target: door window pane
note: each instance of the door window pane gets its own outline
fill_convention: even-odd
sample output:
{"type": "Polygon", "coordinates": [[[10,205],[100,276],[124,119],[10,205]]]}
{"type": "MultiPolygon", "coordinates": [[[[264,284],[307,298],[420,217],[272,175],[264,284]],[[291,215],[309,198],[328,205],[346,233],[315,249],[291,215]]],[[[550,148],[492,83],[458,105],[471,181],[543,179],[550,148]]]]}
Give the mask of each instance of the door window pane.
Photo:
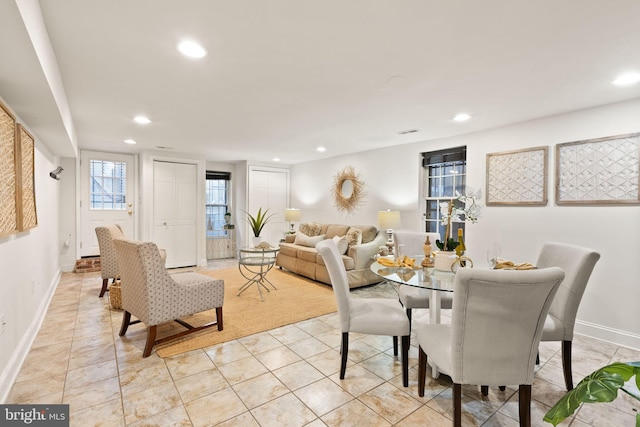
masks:
{"type": "Polygon", "coordinates": [[[126,210],[126,163],[101,160],[90,160],[90,209],[97,210],[126,210]]]}

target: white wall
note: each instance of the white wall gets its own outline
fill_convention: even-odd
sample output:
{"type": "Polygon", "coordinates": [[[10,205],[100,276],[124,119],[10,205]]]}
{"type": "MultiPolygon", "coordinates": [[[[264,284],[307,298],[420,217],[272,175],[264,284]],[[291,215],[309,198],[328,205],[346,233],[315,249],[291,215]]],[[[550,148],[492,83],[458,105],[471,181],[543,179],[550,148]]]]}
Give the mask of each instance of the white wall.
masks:
{"type": "Polygon", "coordinates": [[[536,262],[539,250],[545,241],[557,241],[596,248],[602,256],[593,273],[580,307],[576,332],[640,349],[640,288],[637,284],[640,276],[640,238],[640,206],[556,206],[554,202],[554,150],[555,144],[640,131],[640,99],[626,102],[513,125],[503,128],[445,139],[422,142],[299,164],[291,167],[291,204],[303,209],[303,222],[313,221],[358,224],[377,224],[377,211],[389,208],[401,211],[403,229],[422,229],[420,153],[449,147],[466,145],[468,166],[467,185],[485,190],[486,154],[523,148],[548,145],[550,153],[549,164],[549,204],[545,207],[484,207],[479,222],[466,227],[467,254],[484,266],[486,249],[495,241],[501,242],[503,256],[518,262],[536,262]],[[330,194],[335,174],[349,164],[353,166],[365,183],[365,204],[352,215],[341,215],[335,210],[330,194]]]}
{"type": "Polygon", "coordinates": [[[4,402],[26,354],[36,334],[60,275],[59,260],[61,248],[58,230],[60,189],[65,176],[61,175],[61,182],[50,178],[48,173],[58,166],[58,162],[36,138],[35,161],[35,189],[38,226],[30,230],[0,238],[0,270],[2,277],[0,281],[0,314],[5,316],[4,334],[0,335],[0,402],[4,402]]]}

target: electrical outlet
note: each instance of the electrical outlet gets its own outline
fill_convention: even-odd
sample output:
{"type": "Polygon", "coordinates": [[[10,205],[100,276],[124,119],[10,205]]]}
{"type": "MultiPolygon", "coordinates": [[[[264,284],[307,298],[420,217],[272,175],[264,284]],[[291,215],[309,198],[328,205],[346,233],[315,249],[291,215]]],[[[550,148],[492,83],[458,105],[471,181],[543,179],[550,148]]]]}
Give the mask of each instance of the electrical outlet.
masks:
{"type": "Polygon", "coordinates": [[[4,334],[5,325],[6,323],[5,318],[5,314],[1,314],[0,317],[0,335],[4,334]]]}

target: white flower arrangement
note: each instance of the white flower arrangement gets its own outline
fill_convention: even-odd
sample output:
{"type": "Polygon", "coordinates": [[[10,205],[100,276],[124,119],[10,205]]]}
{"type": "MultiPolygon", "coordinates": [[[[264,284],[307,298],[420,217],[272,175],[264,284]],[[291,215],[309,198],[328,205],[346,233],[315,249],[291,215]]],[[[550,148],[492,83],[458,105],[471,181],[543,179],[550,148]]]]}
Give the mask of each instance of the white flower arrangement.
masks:
{"type": "Polygon", "coordinates": [[[441,222],[448,225],[452,222],[462,222],[469,221],[473,223],[477,222],[481,212],[481,208],[479,201],[482,196],[482,190],[480,189],[474,192],[473,190],[468,187],[467,188],[464,195],[457,191],[455,191],[455,197],[449,202],[443,202],[440,204],[441,212],[441,222]],[[464,203],[464,208],[460,208],[453,206],[449,206],[456,200],[464,203]]]}

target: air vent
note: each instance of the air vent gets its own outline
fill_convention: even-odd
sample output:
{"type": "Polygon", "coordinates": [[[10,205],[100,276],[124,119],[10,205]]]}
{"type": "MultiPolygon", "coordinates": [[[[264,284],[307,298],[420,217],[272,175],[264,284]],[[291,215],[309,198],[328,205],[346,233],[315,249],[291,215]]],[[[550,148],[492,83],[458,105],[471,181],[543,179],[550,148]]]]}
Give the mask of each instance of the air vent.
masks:
{"type": "Polygon", "coordinates": [[[397,132],[398,135],[404,135],[414,133],[420,132],[416,129],[409,129],[411,130],[406,130],[397,132]]]}

